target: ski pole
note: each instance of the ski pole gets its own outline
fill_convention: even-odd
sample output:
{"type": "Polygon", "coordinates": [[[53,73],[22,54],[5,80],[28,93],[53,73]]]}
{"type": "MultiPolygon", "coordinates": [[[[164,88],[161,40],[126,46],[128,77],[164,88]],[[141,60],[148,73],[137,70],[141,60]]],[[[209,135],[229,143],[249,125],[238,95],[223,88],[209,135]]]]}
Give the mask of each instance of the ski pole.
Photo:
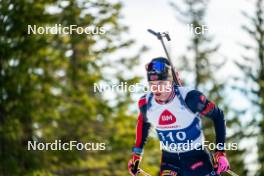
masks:
{"type": "Polygon", "coordinates": [[[145,176],[152,176],[143,170],[139,168],[139,173],[143,174],[145,176]]]}
{"type": "Polygon", "coordinates": [[[226,172],[232,176],[239,176],[239,175],[235,173],[231,170],[227,170],[226,172]]]}
{"type": "Polygon", "coordinates": [[[160,39],[163,48],[170,64],[171,65],[171,69],[174,82],[178,85],[181,86],[181,84],[179,80],[176,75],[173,64],[172,63],[171,59],[168,52],[164,42],[163,37],[164,37],[168,40],[166,41],[170,41],[171,39],[168,32],[156,32],[150,29],[146,30],[158,38],[159,41],[160,39]]]}

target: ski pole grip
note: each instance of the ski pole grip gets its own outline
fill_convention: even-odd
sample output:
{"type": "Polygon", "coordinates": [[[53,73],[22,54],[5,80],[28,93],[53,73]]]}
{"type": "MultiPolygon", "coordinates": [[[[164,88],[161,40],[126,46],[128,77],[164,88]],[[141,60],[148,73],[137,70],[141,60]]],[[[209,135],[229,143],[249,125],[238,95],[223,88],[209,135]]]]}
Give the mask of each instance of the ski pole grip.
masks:
{"type": "Polygon", "coordinates": [[[137,173],[139,170],[139,161],[140,160],[136,161],[132,171],[133,173],[137,173]]]}

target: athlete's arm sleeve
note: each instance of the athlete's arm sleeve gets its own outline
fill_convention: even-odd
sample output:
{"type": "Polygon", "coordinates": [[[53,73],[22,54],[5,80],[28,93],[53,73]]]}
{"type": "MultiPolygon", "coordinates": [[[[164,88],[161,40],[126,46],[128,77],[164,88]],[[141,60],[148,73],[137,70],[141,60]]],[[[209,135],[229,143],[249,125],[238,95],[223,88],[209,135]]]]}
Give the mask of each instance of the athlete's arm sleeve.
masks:
{"type": "Polygon", "coordinates": [[[138,104],[139,108],[139,112],[136,129],[136,140],[135,145],[133,148],[133,152],[138,153],[136,154],[141,154],[143,153],[143,149],[149,135],[149,131],[151,126],[149,122],[147,121],[146,114],[147,106],[146,97],[144,96],[139,100],[138,104]]]}
{"type": "Polygon", "coordinates": [[[224,150],[224,146],[226,135],[226,126],[223,111],[218,107],[213,102],[209,100],[200,92],[196,90],[191,90],[193,91],[188,92],[186,96],[185,101],[190,110],[194,113],[199,113],[204,116],[208,117],[213,121],[215,130],[217,150],[224,150]]]}

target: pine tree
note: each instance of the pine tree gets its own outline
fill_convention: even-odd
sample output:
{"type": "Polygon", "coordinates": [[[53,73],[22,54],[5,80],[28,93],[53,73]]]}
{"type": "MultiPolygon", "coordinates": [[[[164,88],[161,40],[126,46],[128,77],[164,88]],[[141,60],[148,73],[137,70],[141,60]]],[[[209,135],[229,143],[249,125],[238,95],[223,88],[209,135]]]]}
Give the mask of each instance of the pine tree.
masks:
{"type": "Polygon", "coordinates": [[[257,124],[259,132],[257,136],[258,150],[258,159],[260,167],[256,174],[260,176],[264,174],[264,154],[263,150],[264,144],[263,136],[264,132],[264,122],[263,118],[264,110],[264,11],[263,13],[264,5],[264,0],[257,0],[255,6],[255,10],[254,14],[250,15],[244,11],[243,14],[249,22],[249,24],[242,25],[242,29],[248,33],[248,34],[255,43],[251,45],[247,44],[242,44],[243,48],[247,51],[247,55],[242,56],[243,60],[235,63],[241,70],[245,76],[245,82],[244,91],[252,102],[252,105],[257,108],[257,112],[252,112],[254,113],[252,122],[248,124],[247,128],[253,126],[253,128],[256,129],[254,126],[257,124]]]}
{"type": "MultiPolygon", "coordinates": [[[[55,43],[55,48],[60,48],[62,58],[69,61],[66,65],[64,79],[67,83],[62,85],[63,90],[60,96],[64,100],[60,106],[65,107],[61,118],[55,121],[58,125],[57,129],[63,128],[65,130],[56,132],[60,137],[66,140],[91,141],[98,142],[103,141],[108,145],[107,151],[99,152],[72,152],[74,160],[62,162],[62,159],[58,160],[59,167],[55,173],[87,174],[92,175],[98,174],[103,175],[122,175],[128,171],[126,170],[127,158],[131,152],[131,143],[134,138],[124,137],[128,133],[134,132],[133,121],[134,123],[134,115],[127,113],[131,100],[131,95],[128,93],[120,93],[114,92],[112,96],[117,98],[114,106],[110,107],[107,101],[102,94],[93,92],[95,83],[104,82],[111,85],[114,83],[128,82],[128,86],[138,81],[137,76],[130,79],[125,77],[138,62],[139,55],[119,58],[114,58],[115,52],[126,49],[134,43],[132,40],[120,40],[127,31],[127,27],[120,24],[119,20],[122,4],[118,3],[111,4],[106,1],[86,2],[78,2],[71,0],[68,6],[64,7],[62,13],[58,14],[61,24],[68,26],[75,23],[78,26],[105,27],[106,33],[98,35],[79,35],[75,34],[61,37],[55,43]],[[104,74],[105,69],[112,68],[115,73],[104,74]],[[78,163],[74,165],[76,158],[84,167],[80,168],[78,163]],[[62,56],[67,52],[72,53],[68,56],[62,56]],[[96,10],[94,14],[88,11],[96,10]],[[118,69],[121,65],[124,69],[118,69]],[[75,118],[74,122],[71,117],[75,118]]],[[[60,153],[57,157],[64,158],[64,153],[60,153]]]]}
{"type": "Polygon", "coordinates": [[[8,1],[0,1],[0,46],[1,50],[0,57],[1,90],[0,103],[0,148],[1,154],[0,175],[123,175],[127,172],[126,165],[131,152],[131,144],[134,140],[134,133],[135,115],[128,113],[130,103],[132,103],[131,94],[114,92],[111,96],[115,99],[115,104],[111,104],[101,93],[94,93],[94,84],[102,82],[107,84],[118,83],[125,80],[130,85],[138,81],[138,77],[128,78],[134,65],[138,64],[138,59],[142,50],[131,56],[121,56],[116,52],[128,49],[134,42],[125,36],[128,28],[120,23],[122,3],[110,3],[104,0],[96,1],[57,1],[53,0],[33,2],[22,0],[18,2],[8,1]],[[27,141],[48,142],[54,142],[55,139],[59,139],[63,142],[74,140],[84,143],[89,141],[94,143],[101,142],[106,143],[107,150],[103,151],[27,151],[27,141]],[[27,24],[45,27],[60,24],[64,26],[74,25],[91,28],[93,34],[51,35],[38,34],[34,35],[27,35],[27,24]],[[106,33],[97,35],[100,27],[104,27],[106,33]],[[113,69],[110,73],[106,70],[113,69]]]}
{"type": "Polygon", "coordinates": [[[48,73],[44,72],[44,68],[48,68],[47,59],[48,55],[52,55],[49,51],[49,46],[47,41],[51,38],[45,35],[27,35],[28,24],[43,25],[52,21],[51,15],[45,14],[45,6],[53,1],[44,1],[32,2],[20,0],[20,1],[1,1],[0,4],[0,34],[0,45],[1,49],[0,58],[1,65],[0,70],[1,77],[0,78],[1,91],[0,102],[0,120],[0,152],[0,175],[25,175],[30,172],[41,167],[42,154],[30,151],[27,151],[27,141],[33,140],[36,132],[35,126],[35,122],[45,111],[47,115],[55,111],[48,108],[48,105],[53,106],[56,102],[56,100],[49,90],[49,86],[53,81],[48,73]]]}
{"type": "MultiPolygon", "coordinates": [[[[189,26],[190,31],[187,31],[192,34],[190,43],[187,48],[190,55],[186,55],[182,57],[180,63],[184,63],[180,69],[184,71],[192,71],[194,78],[194,88],[209,92],[204,86],[209,80],[213,80],[213,72],[212,62],[209,58],[218,50],[219,46],[218,45],[214,46],[209,46],[212,42],[212,37],[208,36],[206,31],[201,31],[205,25],[204,19],[208,2],[209,1],[203,0],[194,1],[192,0],[183,1],[181,4],[170,3],[177,13],[177,18],[184,24],[189,26]]],[[[218,67],[219,65],[214,67],[218,67]]]]}

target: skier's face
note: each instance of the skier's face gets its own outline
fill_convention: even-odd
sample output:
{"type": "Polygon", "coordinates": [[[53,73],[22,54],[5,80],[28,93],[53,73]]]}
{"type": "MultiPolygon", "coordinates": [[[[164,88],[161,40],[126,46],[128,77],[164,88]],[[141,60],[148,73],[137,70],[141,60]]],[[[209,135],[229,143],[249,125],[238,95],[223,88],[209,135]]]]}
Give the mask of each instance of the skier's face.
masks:
{"type": "Polygon", "coordinates": [[[153,93],[156,100],[162,101],[166,101],[170,95],[172,90],[172,81],[168,80],[164,80],[166,81],[149,81],[150,89],[152,93],[153,93]]]}

